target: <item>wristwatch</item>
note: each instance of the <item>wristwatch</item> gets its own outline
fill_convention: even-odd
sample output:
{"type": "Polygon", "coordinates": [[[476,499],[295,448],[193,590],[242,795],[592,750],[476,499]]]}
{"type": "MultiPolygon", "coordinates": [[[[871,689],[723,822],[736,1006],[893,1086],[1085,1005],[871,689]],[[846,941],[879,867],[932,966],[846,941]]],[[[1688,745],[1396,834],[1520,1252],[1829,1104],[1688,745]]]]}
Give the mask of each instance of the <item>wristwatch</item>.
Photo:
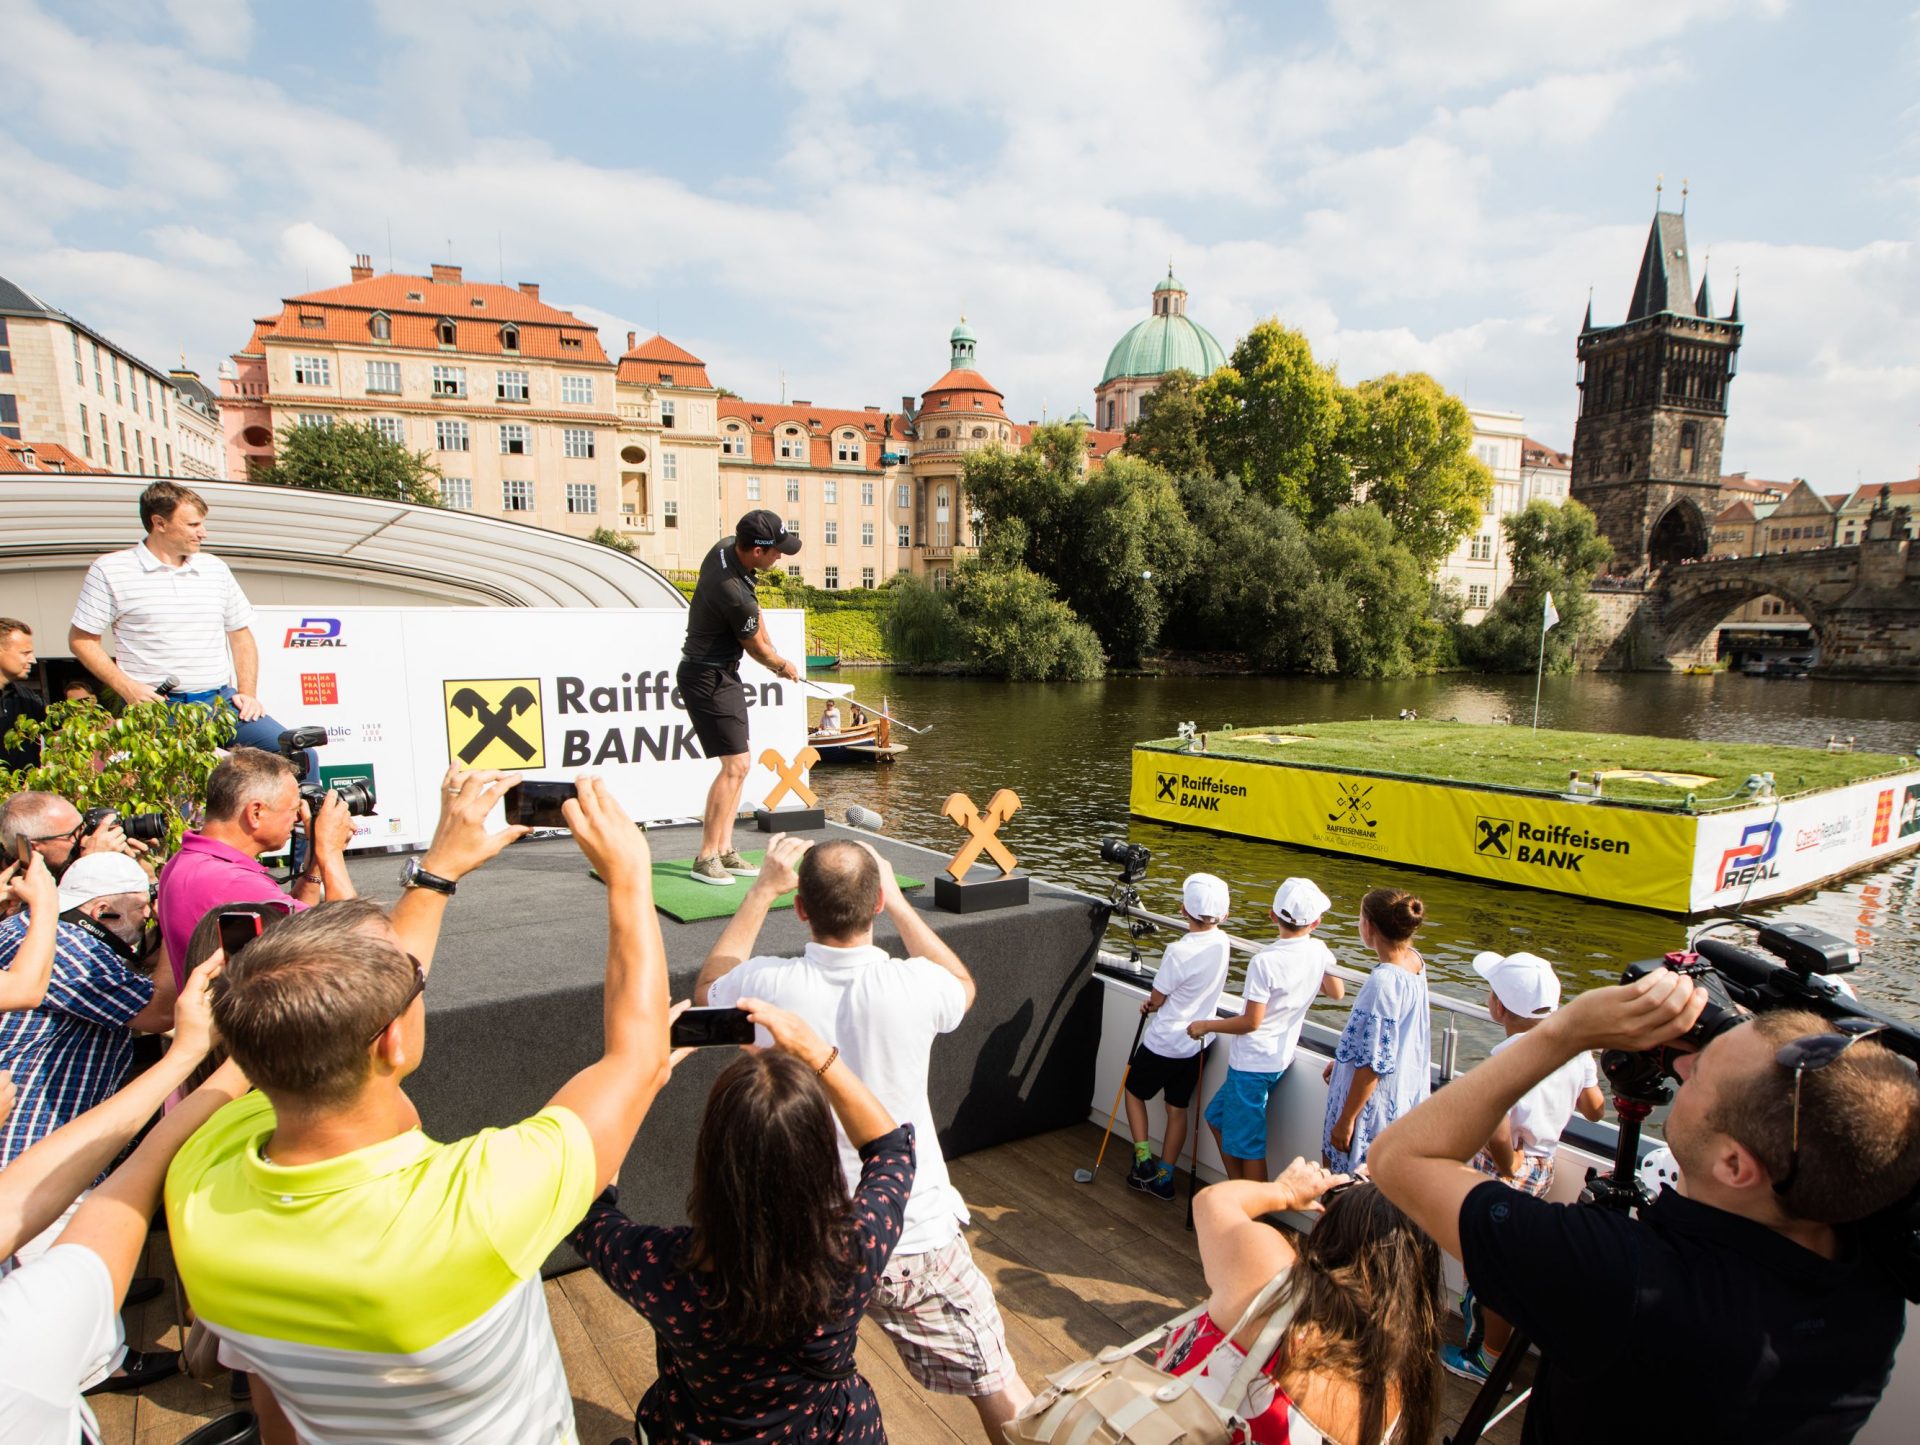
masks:
{"type": "Polygon", "coordinates": [[[450,898],[456,893],[456,881],[426,871],[422,866],[418,857],[409,857],[404,864],[400,881],[403,889],[419,887],[438,892],[450,898]]]}

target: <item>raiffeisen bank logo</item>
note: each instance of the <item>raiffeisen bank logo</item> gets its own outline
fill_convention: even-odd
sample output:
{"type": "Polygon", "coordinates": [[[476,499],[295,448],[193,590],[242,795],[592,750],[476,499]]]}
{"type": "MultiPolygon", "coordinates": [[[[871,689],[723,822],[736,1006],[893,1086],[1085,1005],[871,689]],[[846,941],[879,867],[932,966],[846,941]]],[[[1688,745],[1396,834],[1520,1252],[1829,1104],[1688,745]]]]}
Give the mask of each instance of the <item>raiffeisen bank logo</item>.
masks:
{"type": "Polygon", "coordinates": [[[1773,862],[1783,833],[1779,822],[1749,824],[1743,831],[1740,843],[1724,852],[1717,871],[1717,892],[1748,885],[1777,876],[1778,866],[1773,862]]]}
{"type": "Polygon", "coordinates": [[[316,617],[303,619],[298,625],[287,629],[283,644],[286,648],[329,647],[343,647],[341,620],[334,618],[316,617]]]}

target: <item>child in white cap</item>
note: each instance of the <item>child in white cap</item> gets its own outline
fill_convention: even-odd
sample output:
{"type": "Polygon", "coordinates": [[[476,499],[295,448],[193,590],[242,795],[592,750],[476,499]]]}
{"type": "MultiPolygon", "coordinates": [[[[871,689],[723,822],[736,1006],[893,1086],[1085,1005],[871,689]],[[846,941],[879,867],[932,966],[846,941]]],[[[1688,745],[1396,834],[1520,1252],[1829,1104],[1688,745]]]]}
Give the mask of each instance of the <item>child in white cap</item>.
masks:
{"type": "Polygon", "coordinates": [[[1169,1202],[1175,1197],[1174,1166],[1187,1139],[1188,1107],[1203,1066],[1203,1044],[1187,1032],[1192,1021],[1214,1016],[1226,980],[1231,946],[1218,926],[1227,916],[1231,901],[1226,881],[1208,873],[1195,873],[1183,881],[1183,910],[1190,930],[1167,947],[1142,1012],[1146,1019],[1140,1043],[1128,1065],[1125,1104],[1136,1158],[1127,1179],[1130,1186],[1169,1202]],[[1154,1159],[1145,1102],[1164,1092],[1166,1108],[1164,1159],[1154,1159]]]}
{"type": "MultiPolygon", "coordinates": [[[[1478,1170],[1537,1197],[1547,1196],[1553,1180],[1554,1159],[1562,1133],[1575,1110],[1592,1122],[1603,1117],[1605,1103],[1592,1054],[1581,1053],[1537,1084],[1517,1101],[1471,1164],[1478,1170]]],[[[1491,1052],[1497,1053],[1553,1012],[1560,1001],[1561,985],[1550,962],[1526,951],[1503,955],[1488,950],[1477,955],[1472,966],[1489,985],[1488,1010],[1507,1035],[1491,1052]]],[[[1462,1305],[1470,1335],[1465,1347],[1444,1346],[1443,1363],[1452,1374],[1483,1381],[1511,1336],[1511,1324],[1483,1307],[1475,1310],[1470,1286],[1462,1305]]]]}
{"type": "Polygon", "coordinates": [[[1266,1167],[1267,1107],[1270,1094],[1293,1060],[1306,1015],[1317,995],[1337,1000],[1344,996],[1344,982],[1334,973],[1335,955],[1312,934],[1331,901],[1309,878],[1289,877],[1277,889],[1269,914],[1279,931],[1275,942],[1250,960],[1242,990],[1244,1012],[1234,1018],[1203,1018],[1188,1024],[1188,1036],[1199,1039],[1210,1033],[1230,1036],[1227,1079],[1211,1099],[1205,1114],[1229,1177],[1269,1183],[1266,1167]]]}

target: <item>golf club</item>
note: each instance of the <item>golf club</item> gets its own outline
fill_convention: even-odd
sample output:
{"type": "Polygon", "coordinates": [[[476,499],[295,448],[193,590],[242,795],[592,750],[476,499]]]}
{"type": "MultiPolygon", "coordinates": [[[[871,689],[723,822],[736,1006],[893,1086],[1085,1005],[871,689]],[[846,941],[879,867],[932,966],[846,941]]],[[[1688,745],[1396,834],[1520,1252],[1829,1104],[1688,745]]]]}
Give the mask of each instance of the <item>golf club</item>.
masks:
{"type": "Polygon", "coordinates": [[[1101,1145],[1092,1169],[1076,1169],[1073,1176],[1075,1183],[1086,1184],[1092,1183],[1102,1162],[1121,1103],[1133,1056],[1137,1050],[1147,1017],[1143,1011],[1127,1055],[1127,1062],[1117,1091],[1101,1145]]]}
{"type": "MultiPolygon", "coordinates": [[[[841,684],[829,685],[802,678],[800,684],[824,696],[837,700],[844,699],[851,700],[854,689],[851,684],[841,684]]],[[[905,723],[881,707],[876,707],[870,704],[858,704],[869,714],[886,718],[890,723],[916,735],[924,735],[932,730],[932,725],[916,727],[905,723]]]]}

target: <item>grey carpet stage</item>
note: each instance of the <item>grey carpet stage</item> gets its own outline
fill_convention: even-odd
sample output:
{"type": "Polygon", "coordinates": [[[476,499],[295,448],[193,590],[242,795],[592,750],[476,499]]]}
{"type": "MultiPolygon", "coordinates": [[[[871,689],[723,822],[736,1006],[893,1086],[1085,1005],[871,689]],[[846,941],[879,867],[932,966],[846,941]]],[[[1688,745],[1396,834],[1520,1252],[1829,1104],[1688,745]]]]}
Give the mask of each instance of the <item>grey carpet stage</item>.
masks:
{"type": "MultiPolygon", "coordinates": [[[[605,893],[571,839],[555,838],[519,843],[461,884],[447,917],[426,997],[430,1026],[424,1062],[407,1086],[430,1135],[444,1140],[527,1117],[600,1052],[606,935],[605,893]]],[[[972,970],[977,998],[962,1026],[935,1042],[930,1094],[943,1147],[951,1157],[1079,1122],[1088,1116],[1101,1004],[1090,970],[1105,916],[1086,896],[1034,882],[1030,905],[962,916],[934,909],[930,884],[906,895],[972,970]]],[[[734,1051],[705,1049],[680,1066],[644,1122],[620,1177],[622,1206],[635,1218],[656,1223],[683,1222],[692,1153],[708,1087],[734,1051]]],[[[662,917],[673,998],[689,998],[700,964],[725,927],[724,918],[684,925],[662,917]]],[[[930,880],[946,860],[923,849],[831,824],[811,837],[855,836],[875,844],[901,872],[930,880]]],[[[350,859],[349,870],[363,895],[390,901],[398,895],[398,855],[350,859]]],[[[791,909],[770,913],[756,951],[796,956],[807,941],[804,926],[791,909]]],[[[691,856],[699,837],[694,828],[663,828],[648,834],[656,860],[691,856]]],[[[902,952],[896,930],[881,918],[875,942],[897,956],[902,952]]],[[[562,1249],[548,1269],[573,1267],[578,1260],[562,1249]]]]}

